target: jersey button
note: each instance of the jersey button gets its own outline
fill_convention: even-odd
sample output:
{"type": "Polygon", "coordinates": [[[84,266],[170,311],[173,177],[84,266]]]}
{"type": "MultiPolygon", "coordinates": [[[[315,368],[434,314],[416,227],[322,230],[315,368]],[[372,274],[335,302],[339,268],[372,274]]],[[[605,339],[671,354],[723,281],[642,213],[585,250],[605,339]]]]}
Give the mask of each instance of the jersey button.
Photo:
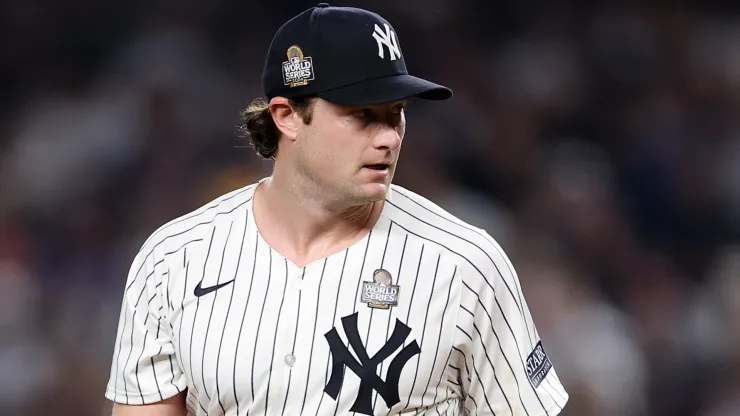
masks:
{"type": "Polygon", "coordinates": [[[292,367],[294,365],[295,361],[295,357],[293,354],[289,354],[285,356],[285,363],[290,367],[292,367]]]}

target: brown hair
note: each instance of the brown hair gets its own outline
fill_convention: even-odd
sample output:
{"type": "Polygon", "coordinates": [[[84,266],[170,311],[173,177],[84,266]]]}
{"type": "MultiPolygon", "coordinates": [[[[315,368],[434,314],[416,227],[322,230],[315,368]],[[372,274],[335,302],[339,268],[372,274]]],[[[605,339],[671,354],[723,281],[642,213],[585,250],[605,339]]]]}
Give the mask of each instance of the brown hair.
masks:
{"type": "MultiPolygon", "coordinates": [[[[259,155],[266,159],[274,159],[277,152],[280,136],[280,132],[275,124],[269,109],[269,105],[265,100],[258,98],[253,101],[248,107],[241,112],[241,116],[244,123],[239,129],[243,135],[248,135],[251,139],[251,144],[259,155]]],[[[289,100],[290,104],[301,117],[305,124],[310,124],[312,118],[312,114],[314,99],[310,97],[302,97],[289,100]]]]}

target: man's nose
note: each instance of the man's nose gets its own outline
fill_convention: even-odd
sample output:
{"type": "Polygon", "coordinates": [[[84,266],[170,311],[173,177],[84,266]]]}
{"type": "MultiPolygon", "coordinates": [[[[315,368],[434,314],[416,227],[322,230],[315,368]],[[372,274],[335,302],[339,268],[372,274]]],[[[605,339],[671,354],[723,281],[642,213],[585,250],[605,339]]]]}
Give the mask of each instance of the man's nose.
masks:
{"type": "Polygon", "coordinates": [[[386,124],[378,125],[378,129],[375,133],[374,140],[374,144],[376,148],[384,149],[388,149],[392,151],[396,150],[400,147],[401,141],[401,137],[397,128],[391,125],[386,124]]]}

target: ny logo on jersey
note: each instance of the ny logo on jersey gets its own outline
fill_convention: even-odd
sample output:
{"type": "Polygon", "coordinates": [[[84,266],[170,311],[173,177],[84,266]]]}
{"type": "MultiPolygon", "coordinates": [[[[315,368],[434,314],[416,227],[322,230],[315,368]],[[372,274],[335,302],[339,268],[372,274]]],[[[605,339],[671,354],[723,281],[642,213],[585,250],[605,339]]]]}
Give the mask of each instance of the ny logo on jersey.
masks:
{"type": "Polygon", "coordinates": [[[400,377],[403,368],[412,357],[420,353],[420,348],[415,340],[401,350],[391,362],[388,368],[385,382],[377,375],[377,367],[403,344],[411,330],[408,326],[397,320],[392,335],[385,345],[371,358],[365,348],[360,337],[357,324],[358,318],[358,312],[342,318],[342,325],[350,345],[359,359],[359,363],[338,335],[336,327],[325,334],[331,351],[333,362],[331,376],[324,390],[332,399],[336,400],[344,380],[344,369],[348,366],[360,379],[359,392],[350,410],[357,413],[368,415],[373,415],[372,390],[377,391],[389,408],[401,401],[398,394],[400,377]]]}
{"type": "Polygon", "coordinates": [[[384,23],[385,32],[375,23],[373,37],[376,41],[378,48],[378,56],[382,59],[384,59],[384,45],[388,48],[390,60],[392,61],[401,57],[401,53],[397,42],[395,32],[390,29],[389,25],[384,23]]]}

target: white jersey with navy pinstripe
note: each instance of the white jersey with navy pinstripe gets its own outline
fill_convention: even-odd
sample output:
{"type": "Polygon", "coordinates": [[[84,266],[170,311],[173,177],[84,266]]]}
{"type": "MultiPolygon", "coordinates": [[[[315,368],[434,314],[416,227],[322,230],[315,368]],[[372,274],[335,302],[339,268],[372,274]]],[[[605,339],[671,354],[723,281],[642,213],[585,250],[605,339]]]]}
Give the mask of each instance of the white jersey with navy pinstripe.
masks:
{"type": "Polygon", "coordinates": [[[465,223],[420,196],[393,184],[379,221],[367,236],[347,249],[303,267],[298,267],[267,245],[258,232],[252,213],[252,198],[256,184],[232,192],[159,228],[144,244],[132,264],[125,288],[106,398],[125,404],[152,404],[187,390],[186,403],[190,415],[345,415],[349,414],[522,415],[558,415],[569,399],[541,343],[513,266],[501,248],[486,232],[465,223]]]}

